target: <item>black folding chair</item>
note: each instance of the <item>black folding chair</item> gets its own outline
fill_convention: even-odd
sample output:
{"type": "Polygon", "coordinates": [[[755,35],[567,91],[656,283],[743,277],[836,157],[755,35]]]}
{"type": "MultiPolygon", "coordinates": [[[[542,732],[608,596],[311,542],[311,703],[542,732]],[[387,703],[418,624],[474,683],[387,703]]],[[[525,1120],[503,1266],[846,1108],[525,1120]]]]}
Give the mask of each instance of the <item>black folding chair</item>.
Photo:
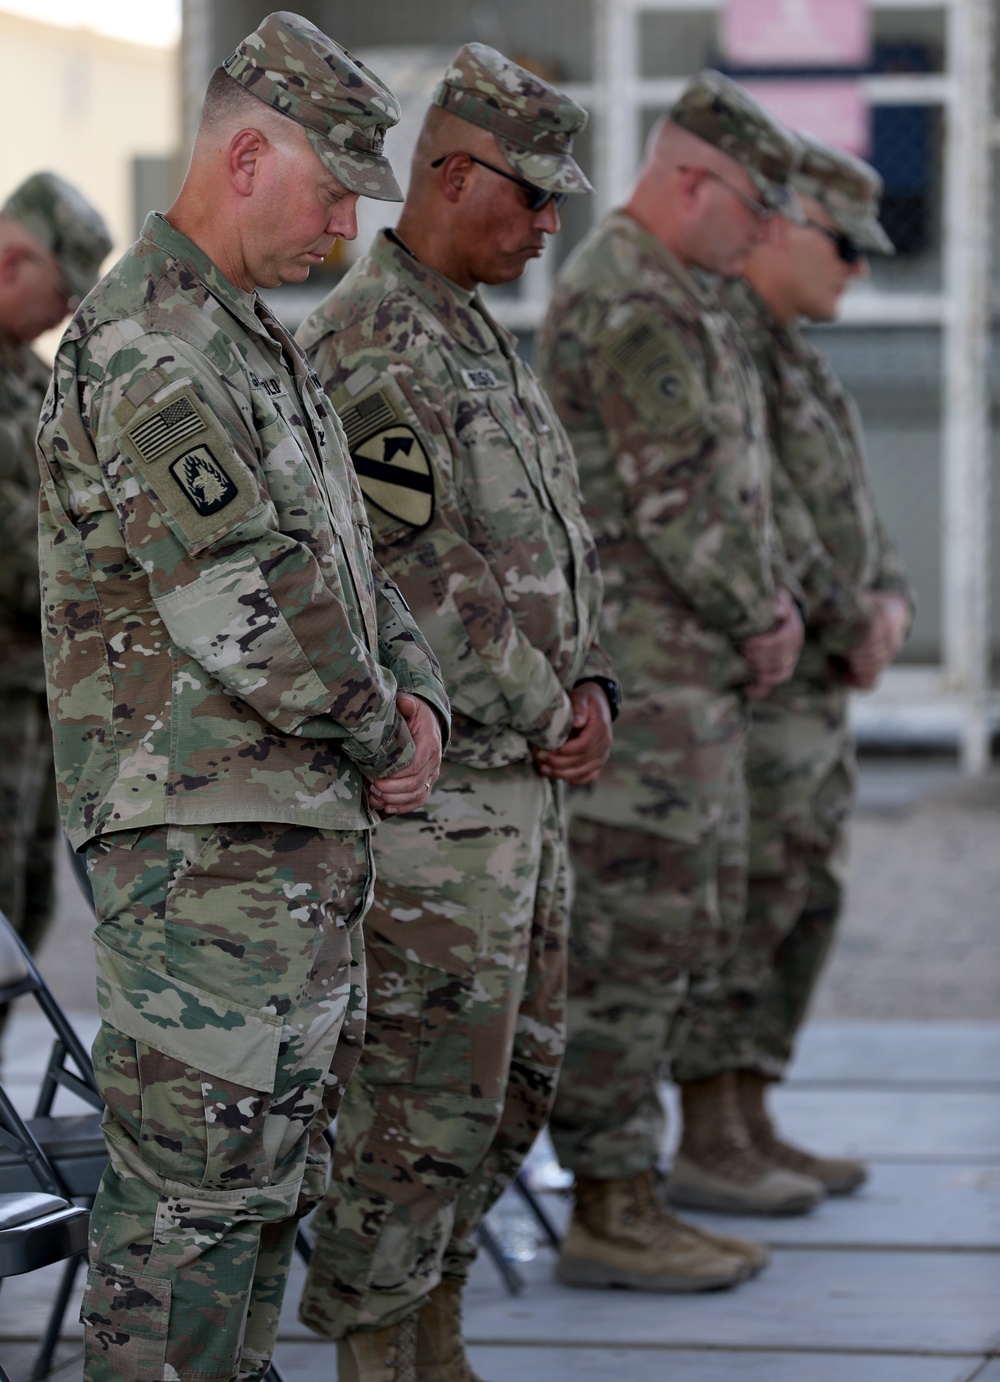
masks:
{"type": "MultiPolygon", "coordinates": [[[[59,1196],[37,1192],[0,1194],[0,1278],[23,1274],[68,1258],[74,1259],[86,1251],[89,1214],[85,1208],[72,1205],[59,1196]]],[[[9,1382],[8,1375],[0,1364],[0,1382],[9,1382]]]]}
{"type": "MultiPolygon", "coordinates": [[[[20,1196],[40,1191],[66,1205],[79,1200],[89,1209],[108,1158],[100,1128],[103,1106],[88,1053],[42,977],[35,962],[4,914],[0,911],[0,1004],[7,1004],[30,993],[46,1019],[52,1032],[52,1043],[32,1114],[22,1118],[4,1086],[0,1083],[0,1196],[20,1196]],[[69,1090],[94,1110],[86,1113],[55,1113],[54,1106],[59,1089],[69,1090]]],[[[32,1380],[48,1376],[63,1319],[86,1248],[85,1239],[69,1257],[49,1317],[48,1325],[32,1374],[32,1380]]],[[[86,1209],[79,1209],[84,1221],[88,1218],[86,1209]]]]}

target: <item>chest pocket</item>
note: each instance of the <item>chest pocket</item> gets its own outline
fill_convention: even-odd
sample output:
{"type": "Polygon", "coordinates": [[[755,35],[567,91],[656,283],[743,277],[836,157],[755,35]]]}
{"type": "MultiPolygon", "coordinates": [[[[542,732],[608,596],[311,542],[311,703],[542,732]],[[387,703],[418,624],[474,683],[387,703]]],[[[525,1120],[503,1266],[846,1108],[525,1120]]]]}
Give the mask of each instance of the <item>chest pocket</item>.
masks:
{"type": "Polygon", "coordinates": [[[489,410],[516,452],[538,502],[546,510],[552,510],[552,503],[544,481],[539,460],[539,440],[528,416],[517,395],[511,389],[491,394],[489,400],[489,410]]]}
{"type": "Polygon", "coordinates": [[[730,319],[725,314],[706,312],[702,319],[703,338],[706,345],[706,371],[711,393],[710,407],[715,431],[726,453],[732,456],[731,479],[741,488],[765,486],[770,465],[770,444],[762,385],[747,351],[730,319]]]}
{"type": "Polygon", "coordinates": [[[255,386],[252,390],[252,424],[262,450],[262,465],[267,477],[268,489],[278,514],[280,529],[304,541],[319,553],[329,551],[348,520],[342,500],[325,482],[320,461],[312,451],[311,438],[302,436],[304,424],[294,401],[287,393],[270,394],[255,386]]]}

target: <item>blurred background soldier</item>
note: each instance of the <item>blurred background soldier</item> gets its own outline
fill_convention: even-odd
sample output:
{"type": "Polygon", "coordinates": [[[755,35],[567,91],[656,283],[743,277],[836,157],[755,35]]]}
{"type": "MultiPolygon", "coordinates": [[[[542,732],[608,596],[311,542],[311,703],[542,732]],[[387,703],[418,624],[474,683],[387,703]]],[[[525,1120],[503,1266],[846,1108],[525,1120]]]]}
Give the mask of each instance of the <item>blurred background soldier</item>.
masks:
{"type": "MultiPolygon", "coordinates": [[[[571,846],[576,880],[571,925],[568,1047],[550,1127],[561,1163],[575,1173],[575,1206],[556,1272],[565,1284],[689,1292],[737,1284],[767,1261],[765,1248],[684,1225],[666,1210],[655,1175],[665,1129],[658,1082],[678,1043],[679,1021],[687,993],[711,984],[717,964],[734,944],[744,905],[746,820],[743,778],[747,695],[760,696],[791,673],[802,630],[778,552],[769,506],[769,446],[760,383],[736,327],[692,269],[736,276],[752,248],[768,238],[771,217],[795,200],[787,184],[797,147],[791,137],[730,81],[709,71],[695,78],[653,133],[629,203],[610,214],[562,269],[542,331],[541,376],[571,437],[607,587],[601,630],[626,694],[609,765],[592,791],[574,794],[571,846]]],[[[815,1180],[774,1169],[760,1157],[743,1164],[745,1135],[734,1111],[709,1124],[696,1085],[684,1089],[684,1149],[671,1182],[692,1195],[729,1187],[736,1166],[735,1197],[762,1208],[809,1209],[823,1194],[815,1180]]]]}
{"type": "Polygon", "coordinates": [[[95,943],[101,1028],[94,1046],[110,1159],[91,1217],[91,1266],[83,1304],[87,1380],[260,1379],[268,1368],[298,1220],[323,1192],[328,1157],[324,1135],[358,1055],[363,1031],[364,963],[360,924],[372,886],[366,782],[385,813],[421,806],[438,770],[447,703],[434,660],[395,589],[374,566],[357,485],[340,430],[303,355],[254,290],[303,281],[340,236],[354,237],[358,196],[399,197],[382,148],[384,129],[399,117],[395,99],[374,75],[296,14],[268,16],[212,76],[185,184],[166,216],[150,213],[139,239],[85,302],[60,347],[39,439],[42,468],[41,549],[48,677],[62,815],[74,847],[86,851],[98,919],[95,943]]]}
{"type": "Polygon", "coordinates": [[[565,434],[509,333],[489,315],[476,292],[477,284],[513,282],[559,228],[558,208],[566,194],[591,191],[571,154],[573,137],[587,119],[582,108],[491,48],[475,43],[461,49],[435,91],[415,151],[406,203],[396,231],[386,231],[298,333],[343,421],[368,508],[379,558],[395,579],[439,658],[454,712],[453,735],[439,781],[423,812],[383,823],[375,840],[379,885],[365,928],[370,970],[368,1033],[363,1060],[341,1111],[331,1187],[315,1223],[317,1234],[301,1315],[317,1332],[337,1340],[340,1382],[418,1377],[429,1382],[473,1382],[461,1337],[460,1302],[479,1222],[512,1179],[548,1116],[565,1035],[565,849],[559,782],[588,783],[605,762],[618,692],[607,657],[593,644],[602,590],[594,545],[581,513],[574,461],[565,434]]]}
{"type": "MultiPolygon", "coordinates": [[[[51,370],[29,347],[38,336],[58,325],[93,285],[112,243],[103,219],[76,189],[53,173],[40,172],[24,181],[0,207],[0,544],[4,556],[0,568],[0,907],[33,952],[49,924],[54,900],[54,849],[58,826],[51,734],[46,703],[39,602],[38,561],[38,471],[34,439],[51,370]]],[[[0,1009],[0,1026],[6,1018],[6,1007],[0,1009]]]]}
{"type": "Polygon", "coordinates": [[[846,824],[856,770],[846,707],[850,688],[870,688],[900,648],[915,608],[910,584],[878,518],[867,474],[858,413],[821,354],[803,337],[799,323],[832,321],[845,288],[866,271],[866,254],[893,252],[877,217],[882,181],[873,169],[852,156],[806,140],[794,181],[807,219],[802,226],[779,217],[771,241],[754,250],[745,267],[746,283],[729,283],[722,296],[745,334],[764,382],[775,452],[774,499],[776,522],[806,599],[805,642],[794,677],[753,707],[748,757],[751,812],[749,889],[746,923],[717,993],[707,998],[673,1070],[680,1080],[701,1080],[722,1101],[734,1082],[742,1118],[755,1151],[771,1164],[814,1176],[833,1194],[851,1192],[865,1180],[865,1166],[858,1160],[812,1155],[778,1138],[764,1104],[767,1084],[782,1077],[832,941],[842,902],[846,824]]]}

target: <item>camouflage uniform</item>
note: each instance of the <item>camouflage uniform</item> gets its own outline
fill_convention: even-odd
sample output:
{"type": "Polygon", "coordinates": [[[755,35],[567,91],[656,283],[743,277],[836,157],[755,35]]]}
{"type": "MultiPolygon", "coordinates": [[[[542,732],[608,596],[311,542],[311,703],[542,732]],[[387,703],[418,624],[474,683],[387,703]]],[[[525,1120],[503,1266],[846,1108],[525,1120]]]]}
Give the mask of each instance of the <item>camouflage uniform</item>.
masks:
{"type": "MultiPolygon", "coordinates": [[[[866,591],[897,591],[913,606],[913,589],[878,517],[866,469],[862,433],[856,408],[823,357],[795,325],[782,325],[748,283],[731,283],[722,294],[750,347],[763,380],[775,453],[774,506],[782,541],[802,586],[807,607],[806,636],[794,677],[753,707],[747,762],[751,806],[749,888],[746,920],[738,947],[726,965],[718,994],[701,1006],[700,1021],[673,1067],[678,1079],[702,1079],[729,1069],[753,1069],[770,1078],[781,1078],[831,943],[842,902],[846,827],[854,783],[854,749],[847,718],[847,667],[843,656],[866,636],[873,618],[866,591]]],[[[874,216],[880,184],[872,171],[849,156],[809,143],[793,180],[799,193],[820,199],[836,224],[860,250],[886,251],[892,247],[874,216]]]]}
{"type": "MultiPolygon", "coordinates": [[[[737,330],[710,290],[627,213],[614,210],[562,268],[541,332],[540,374],[572,441],[607,588],[600,630],[622,683],[625,696],[610,761],[595,787],[573,795],[570,844],[577,877],[571,924],[568,1046],[551,1124],[559,1159],[579,1176],[609,1181],[636,1175],[657,1163],[665,1127],[658,1089],[662,1066],[677,1045],[685,995],[711,986],[717,965],[734,943],[742,915],[745,861],[745,803],[742,782],[747,717],[740,689],[750,675],[739,645],[772,626],[777,552],[768,497],[769,448],[760,382],[737,330]]],[[[771,200],[783,193],[794,147],[788,137],[754,106],[755,135],[749,139],[724,79],[701,79],[670,115],[746,162],[749,143],[756,181],[771,200]],[[723,85],[724,120],[733,119],[732,139],[715,110],[717,85],[723,85]]]]}
{"type": "MultiPolygon", "coordinates": [[[[22,340],[9,334],[0,308],[0,540],[4,554],[0,592],[0,906],[30,949],[35,951],[49,924],[54,896],[54,849],[58,825],[51,739],[46,702],[39,599],[37,538],[38,476],[34,438],[51,371],[22,340]]],[[[13,219],[52,259],[65,279],[67,311],[70,292],[86,293],[112,244],[102,219],[76,190],[52,173],[38,173],[17,188],[0,208],[0,215],[13,219]]]]}
{"type": "MultiPolygon", "coordinates": [[[[593,645],[601,594],[596,552],[582,514],[574,464],[565,434],[508,332],[490,316],[478,297],[421,264],[393,233],[385,232],[298,333],[343,420],[375,533],[377,555],[395,579],[439,658],[453,709],[452,739],[425,811],[382,823],[374,843],[379,884],[365,928],[370,967],[368,1034],[361,1064],[342,1107],[330,1191],[314,1221],[317,1237],[300,1313],[312,1329],[337,1340],[360,1329],[383,1330],[408,1317],[442,1278],[464,1280],[473,1252],[473,1231],[518,1168],[548,1115],[564,1038],[565,930],[565,844],[557,785],[537,775],[530,749],[559,747],[572,726],[568,688],[592,675],[610,677],[607,657],[593,645]]],[[[477,92],[490,93],[501,73],[512,164],[545,189],[588,186],[568,157],[571,133],[586,118],[579,108],[492,51],[472,44],[461,52],[433,97],[438,104],[490,129],[477,92]]]]}
{"type": "MultiPolygon", "coordinates": [[[[81,307],[62,341],[38,439],[42,469],[41,552],[47,668],[63,819],[74,847],[86,850],[98,917],[96,948],[101,1029],[94,1048],[111,1160],[92,1214],[91,1265],[84,1301],[88,1380],[261,1378],[267,1369],[295,1233],[295,1220],[320,1197],[327,1167],[323,1136],[361,1047],[365,965],[359,924],[372,886],[365,783],[411,761],[415,748],[395,700],[402,689],[427,699],[447,721],[447,703],[433,656],[393,587],[373,563],[370,533],[342,431],[300,349],[256,295],[238,290],[193,241],[153,213],[141,236],[81,307]]],[[[238,82],[265,70],[277,93],[305,76],[312,106],[330,121],[324,152],[345,182],[359,146],[372,148],[395,115],[391,95],[335,45],[297,16],[272,15],[227,64],[238,82]]],[[[371,153],[359,180],[396,187],[378,155],[371,153]]]]}

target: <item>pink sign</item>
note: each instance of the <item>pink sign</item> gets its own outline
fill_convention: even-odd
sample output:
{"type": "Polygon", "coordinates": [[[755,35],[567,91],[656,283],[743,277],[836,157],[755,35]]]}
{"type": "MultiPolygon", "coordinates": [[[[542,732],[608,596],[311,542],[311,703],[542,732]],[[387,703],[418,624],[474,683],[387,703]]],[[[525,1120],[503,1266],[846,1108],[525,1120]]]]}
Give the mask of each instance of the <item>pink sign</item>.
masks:
{"type": "Polygon", "coordinates": [[[734,66],[866,66],[870,60],[871,40],[867,0],[725,0],[720,19],[720,42],[725,61],[734,66]]]}
{"type": "Polygon", "coordinates": [[[858,82],[851,79],[759,79],[739,82],[751,96],[792,130],[865,158],[869,157],[871,136],[870,108],[858,82]]]}

